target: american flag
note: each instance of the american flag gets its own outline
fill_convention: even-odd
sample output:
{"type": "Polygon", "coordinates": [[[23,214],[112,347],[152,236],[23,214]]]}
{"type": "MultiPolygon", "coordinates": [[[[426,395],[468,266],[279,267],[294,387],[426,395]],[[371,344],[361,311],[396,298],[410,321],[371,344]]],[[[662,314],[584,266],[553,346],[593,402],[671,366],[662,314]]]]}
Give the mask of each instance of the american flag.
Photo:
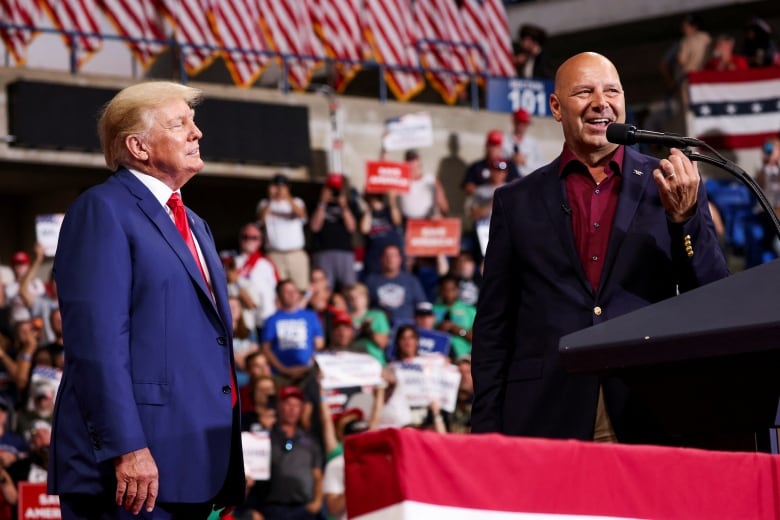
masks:
{"type": "Polygon", "coordinates": [[[261,53],[243,52],[237,49],[261,51],[267,51],[269,47],[260,28],[260,6],[257,0],[234,0],[230,2],[215,2],[209,18],[220,45],[226,49],[236,49],[223,51],[222,54],[235,84],[241,87],[247,87],[253,84],[262,73],[269,60],[269,56],[261,53]]]}
{"type": "Polygon", "coordinates": [[[98,34],[100,29],[95,16],[98,12],[97,5],[97,0],[40,0],[40,4],[48,14],[56,27],[61,30],[80,34],[70,35],[62,34],[67,45],[76,55],[76,67],[80,68],[90,57],[102,47],[102,39],[98,34]]]}
{"type": "Polygon", "coordinates": [[[516,72],[513,62],[513,56],[507,16],[502,0],[462,0],[461,12],[466,33],[470,42],[481,45],[484,53],[474,50],[472,52],[472,60],[478,70],[494,76],[511,77],[515,76],[516,72]]]}
{"type": "Polygon", "coordinates": [[[181,45],[181,59],[183,60],[186,72],[190,75],[195,75],[212,63],[217,56],[218,42],[208,21],[208,16],[211,6],[210,0],[158,0],[174,29],[176,41],[181,45]]]}
{"type": "MultiPolygon", "coordinates": [[[[311,0],[310,7],[314,29],[321,41],[328,56],[333,58],[356,61],[361,61],[365,59],[369,51],[363,37],[363,24],[361,18],[361,8],[362,0],[311,0]]],[[[360,63],[342,62],[337,61],[335,67],[337,74],[334,82],[337,90],[342,92],[360,69],[360,63]]]]}
{"type": "Polygon", "coordinates": [[[693,115],[692,126],[690,133],[714,147],[721,149],[749,148],[760,147],[768,137],[780,134],[780,68],[760,68],[741,71],[704,71],[689,74],[689,108],[693,115]]]}
{"type": "Polygon", "coordinates": [[[461,45],[464,32],[463,23],[456,3],[452,0],[416,0],[415,5],[415,18],[417,22],[417,43],[422,63],[428,70],[426,74],[432,86],[439,92],[446,103],[453,104],[458,98],[469,79],[465,73],[472,70],[468,47],[461,45]],[[443,40],[439,44],[434,40],[443,40]]]}
{"type": "MultiPolygon", "coordinates": [[[[289,2],[285,0],[260,0],[262,17],[261,24],[266,36],[276,52],[283,55],[294,54],[305,56],[323,56],[325,51],[315,36],[310,12],[304,2],[289,2]]],[[[292,87],[297,90],[305,90],[309,84],[317,60],[310,58],[305,59],[291,58],[286,60],[288,71],[287,79],[292,87]]]]}
{"type": "Polygon", "coordinates": [[[107,17],[120,35],[133,39],[126,42],[135,57],[144,69],[148,68],[159,54],[165,49],[165,44],[159,42],[165,39],[165,32],[161,17],[156,8],[155,0],[99,0],[99,3],[107,17]]]}
{"type": "MultiPolygon", "coordinates": [[[[36,0],[0,0],[0,20],[11,25],[26,26],[38,26],[42,13],[36,0]]],[[[8,51],[13,57],[16,63],[20,65],[24,64],[26,60],[27,48],[38,32],[22,29],[0,28],[0,35],[8,51]]]]}
{"type": "MultiPolygon", "coordinates": [[[[419,67],[418,56],[415,46],[410,0],[365,0],[364,7],[366,36],[373,50],[374,55],[378,62],[385,65],[401,67],[419,67]]],[[[386,68],[385,77],[390,89],[398,100],[406,101],[424,89],[424,82],[421,74],[415,70],[405,70],[401,68],[386,68]]]]}

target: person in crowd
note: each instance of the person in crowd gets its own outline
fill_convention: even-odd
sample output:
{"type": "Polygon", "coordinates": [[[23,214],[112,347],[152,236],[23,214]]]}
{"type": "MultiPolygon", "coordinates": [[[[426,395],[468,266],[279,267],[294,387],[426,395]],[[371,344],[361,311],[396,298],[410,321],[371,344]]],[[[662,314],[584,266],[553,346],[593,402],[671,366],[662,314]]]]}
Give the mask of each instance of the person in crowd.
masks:
{"type": "Polygon", "coordinates": [[[474,242],[477,247],[474,248],[474,255],[479,259],[483,258],[488,241],[488,233],[492,214],[494,193],[501,186],[507,182],[507,174],[510,162],[503,158],[492,161],[488,166],[489,170],[488,182],[477,187],[472,196],[469,205],[469,215],[474,225],[474,242]]]}
{"type": "Polygon", "coordinates": [[[449,211],[449,206],[445,192],[438,178],[433,174],[424,172],[422,160],[417,150],[411,149],[405,152],[404,159],[410,169],[410,188],[408,192],[399,196],[399,207],[404,219],[428,219],[447,215],[449,211]]]}
{"type": "Polygon", "coordinates": [[[532,123],[532,119],[528,111],[521,107],[514,111],[512,115],[513,129],[512,133],[504,136],[501,151],[502,156],[509,159],[515,165],[518,175],[522,177],[534,171],[543,165],[539,142],[527,132],[532,123]]]}
{"type": "MultiPolygon", "coordinates": [[[[7,476],[11,478],[16,486],[22,481],[36,483],[44,483],[47,481],[51,438],[52,434],[51,429],[51,424],[44,421],[37,421],[31,427],[29,434],[29,452],[27,456],[18,459],[7,468],[7,476]]],[[[0,474],[0,484],[5,484],[2,480],[2,476],[0,474]]]]}
{"type": "Polygon", "coordinates": [[[67,349],[65,369],[56,399],[47,492],[59,495],[63,519],[121,517],[143,513],[146,519],[206,518],[213,509],[238,505],[243,502],[245,488],[226,277],[208,224],[183,204],[180,189],[205,166],[198,149],[202,134],[194,120],[194,107],[203,96],[200,90],[168,81],[142,82],[120,90],[104,108],[97,125],[106,163],[114,174],[103,183],[84,192],[68,209],[60,232],[54,266],[67,349]]]}
{"type": "Polygon", "coordinates": [[[352,236],[357,229],[357,210],[350,207],[343,175],[332,173],[328,177],[320,195],[320,200],[311,218],[310,225],[312,236],[313,265],[322,270],[327,278],[329,286],[336,290],[355,283],[356,279],[354,250],[352,236]]]}
{"type": "Polygon", "coordinates": [[[413,320],[414,306],[421,301],[426,301],[425,295],[419,280],[411,274],[401,270],[402,260],[401,253],[398,247],[393,245],[387,245],[383,251],[382,256],[382,272],[378,274],[371,274],[366,280],[366,285],[369,291],[371,307],[380,309],[387,313],[389,319],[392,324],[403,321],[409,321],[413,320]]]}
{"type": "Polygon", "coordinates": [[[362,345],[366,350],[370,354],[384,366],[387,362],[385,351],[389,340],[390,326],[385,313],[381,310],[369,308],[369,296],[367,287],[362,284],[357,284],[347,289],[347,296],[351,319],[356,330],[356,341],[362,345]]]}
{"type": "Polygon", "coordinates": [[[11,324],[20,321],[29,320],[32,316],[32,309],[36,304],[36,300],[46,293],[44,282],[37,277],[38,270],[43,260],[43,249],[36,243],[36,253],[33,262],[25,251],[17,251],[12,256],[11,263],[14,275],[14,281],[5,284],[5,300],[10,307],[9,311],[11,324]]]}
{"type": "Polygon", "coordinates": [[[451,433],[471,433],[471,412],[474,394],[474,389],[471,368],[471,356],[467,354],[458,357],[455,362],[460,372],[461,376],[459,384],[455,410],[448,415],[447,423],[451,433]]]}
{"type": "Polygon", "coordinates": [[[277,406],[276,399],[277,393],[274,378],[269,375],[264,375],[255,379],[250,383],[252,392],[250,401],[252,405],[251,409],[242,414],[242,429],[245,431],[270,431],[276,421],[277,413],[277,406]]]}
{"type": "MultiPolygon", "coordinates": [[[[473,195],[478,186],[486,184],[490,182],[490,165],[497,161],[504,159],[502,156],[502,147],[504,138],[504,134],[499,130],[492,130],[487,134],[485,150],[485,156],[481,159],[470,164],[467,169],[461,184],[462,188],[467,195],[473,195]]],[[[517,167],[514,162],[509,162],[508,165],[506,181],[509,182],[520,177],[517,167]]]]}
{"type": "Polygon", "coordinates": [[[449,270],[449,274],[458,280],[458,298],[466,304],[476,306],[479,296],[479,289],[481,282],[481,270],[477,268],[477,264],[471,252],[463,250],[454,259],[449,270]]]}
{"type": "Polygon", "coordinates": [[[307,213],[305,205],[302,199],[293,196],[290,189],[290,182],[287,176],[281,173],[277,173],[272,177],[268,189],[268,198],[260,201],[257,208],[258,221],[262,223],[265,227],[267,238],[268,256],[276,267],[280,279],[292,279],[298,289],[302,292],[307,288],[310,268],[308,255],[305,250],[305,239],[304,226],[307,221],[307,213]]]}
{"type": "MultiPolygon", "coordinates": [[[[678,42],[668,50],[661,62],[660,69],[663,78],[670,92],[674,97],[676,103],[681,103],[682,110],[687,109],[688,95],[688,88],[687,75],[692,72],[703,70],[709,56],[712,39],[708,32],[703,30],[701,18],[695,14],[686,14],[680,24],[682,36],[678,42]]],[[[675,105],[672,108],[675,113],[679,112],[680,106],[675,105]]]]}
{"type": "Polygon", "coordinates": [[[780,209],[780,131],[778,134],[767,139],[764,143],[761,150],[761,162],[758,167],[756,173],[756,179],[759,184],[766,193],[769,200],[776,209],[780,209]]]}
{"type": "Polygon", "coordinates": [[[272,371],[269,362],[262,349],[246,355],[245,364],[249,382],[239,387],[239,392],[241,407],[241,412],[245,413],[253,409],[253,387],[255,382],[260,378],[266,376],[272,376],[272,371]]]}
{"type": "Polygon", "coordinates": [[[243,386],[249,382],[249,375],[247,374],[246,359],[249,354],[259,351],[259,344],[256,329],[247,327],[242,310],[241,302],[238,297],[229,297],[229,302],[232,321],[234,359],[235,361],[237,382],[239,386],[243,386]]]}
{"type": "Polygon", "coordinates": [[[33,388],[30,393],[31,407],[24,407],[17,413],[16,422],[16,432],[28,442],[30,442],[30,436],[36,426],[42,423],[47,423],[50,428],[54,409],[56,388],[56,383],[49,381],[41,381],[35,383],[33,388]]]}
{"type": "Polygon", "coordinates": [[[251,329],[255,329],[260,333],[266,319],[276,311],[276,286],[278,279],[276,268],[271,260],[264,256],[262,251],[263,241],[263,234],[261,229],[255,222],[243,224],[239,234],[239,253],[234,259],[238,277],[236,281],[237,285],[246,290],[249,299],[241,297],[245,324],[251,329]]]}
{"type": "Polygon", "coordinates": [[[749,66],[745,57],[735,53],[735,38],[728,34],[719,34],[715,40],[714,47],[710,59],[705,63],[704,70],[727,71],[734,71],[747,70],[749,66]]]}
{"type": "Polygon", "coordinates": [[[13,401],[4,397],[0,397],[0,467],[7,468],[20,459],[26,457],[29,451],[28,445],[24,438],[13,431],[11,427],[14,421],[13,415],[14,411],[13,401]]]}
{"type": "Polygon", "coordinates": [[[625,98],[617,69],[605,56],[587,51],[567,59],[558,70],[550,106],[554,119],[561,123],[565,143],[560,157],[524,180],[496,190],[482,286],[473,332],[472,367],[475,395],[472,411],[472,431],[515,435],[629,442],[651,441],[656,432],[646,415],[632,408],[626,388],[613,378],[570,374],[563,368],[558,350],[560,337],[727,276],[728,270],[713,228],[704,188],[696,165],[675,148],[661,160],[606,141],[607,124],[625,122],[625,98]]]}
{"type": "Polygon", "coordinates": [[[742,50],[741,54],[745,56],[751,68],[757,68],[775,66],[780,66],[780,50],[775,39],[772,27],[766,20],[758,17],[752,17],[745,26],[742,50]]]}
{"type": "Polygon", "coordinates": [[[443,277],[440,282],[439,299],[433,308],[435,316],[436,328],[450,336],[453,357],[458,358],[465,355],[470,355],[472,347],[471,342],[473,338],[472,328],[477,309],[472,305],[467,304],[459,299],[459,290],[458,279],[453,276],[448,275],[443,277]]]}
{"type": "Polygon", "coordinates": [[[49,343],[42,346],[49,351],[54,362],[54,366],[60,369],[60,370],[64,368],[64,343],[62,335],[62,318],[61,313],[58,307],[53,307],[48,316],[48,320],[49,326],[52,332],[53,340],[49,343]]]}
{"type": "Polygon", "coordinates": [[[554,73],[554,69],[547,59],[543,49],[546,42],[547,34],[543,28],[532,24],[523,24],[519,30],[519,40],[514,47],[514,59],[518,77],[525,78],[552,78],[554,73]]]}
{"type": "Polygon", "coordinates": [[[300,308],[301,294],[292,280],[281,280],[277,285],[279,308],[266,322],[263,332],[262,349],[279,381],[279,386],[290,384],[301,385],[312,369],[314,353],[324,349],[324,338],[320,321],[313,311],[300,308]]]}
{"type": "MultiPolygon", "coordinates": [[[[263,520],[316,519],[323,506],[322,481],[322,452],[318,442],[301,429],[300,422],[305,397],[298,387],[286,386],[279,389],[278,418],[271,430],[271,477],[267,494],[262,500],[251,505],[263,515],[263,520]]],[[[253,496],[251,491],[247,502],[251,503],[253,496]]]]}
{"type": "Polygon", "coordinates": [[[381,272],[381,264],[380,260],[383,249],[388,245],[396,245],[403,253],[403,218],[399,206],[397,193],[391,191],[386,194],[365,194],[366,210],[362,215],[360,223],[360,230],[364,240],[364,252],[362,280],[370,274],[375,274],[381,272]]]}
{"type": "Polygon", "coordinates": [[[439,354],[445,356],[449,356],[451,351],[451,340],[449,335],[434,328],[436,320],[433,303],[427,302],[419,302],[415,308],[414,324],[415,323],[418,335],[418,353],[423,355],[432,354],[439,354]]]}
{"type": "Polygon", "coordinates": [[[419,333],[417,327],[412,324],[405,324],[397,327],[394,344],[393,355],[394,360],[402,362],[411,362],[418,356],[419,346],[419,333]]]}
{"type": "Polygon", "coordinates": [[[367,348],[361,343],[355,341],[355,331],[352,320],[349,314],[345,309],[334,314],[332,321],[332,334],[325,350],[329,352],[342,352],[346,351],[362,353],[368,353],[367,348]]]}

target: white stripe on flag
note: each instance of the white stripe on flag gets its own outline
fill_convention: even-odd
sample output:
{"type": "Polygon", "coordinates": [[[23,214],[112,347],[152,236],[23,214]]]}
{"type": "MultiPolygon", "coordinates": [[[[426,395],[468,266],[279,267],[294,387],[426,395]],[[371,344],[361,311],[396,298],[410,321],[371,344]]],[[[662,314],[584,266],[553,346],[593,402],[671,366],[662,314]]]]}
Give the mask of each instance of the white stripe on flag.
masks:
{"type": "Polygon", "coordinates": [[[715,83],[698,83],[690,85],[690,97],[691,103],[700,103],[734,101],[751,101],[757,99],[776,97],[780,95],[780,78],[759,81],[741,82],[715,83]]]}
{"type": "Polygon", "coordinates": [[[406,520],[444,518],[448,520],[618,520],[640,520],[634,517],[625,517],[547,513],[525,512],[513,512],[477,509],[470,509],[408,501],[405,501],[365,514],[350,518],[354,520],[406,520]]]}
{"type": "Polygon", "coordinates": [[[731,135],[741,135],[780,131],[780,113],[777,112],[773,113],[764,113],[753,115],[745,115],[735,116],[725,115],[710,117],[697,117],[693,118],[693,134],[697,136],[705,136],[706,142],[706,135],[716,133],[727,133],[731,135]],[[724,132],[725,128],[729,132],[724,132]]]}

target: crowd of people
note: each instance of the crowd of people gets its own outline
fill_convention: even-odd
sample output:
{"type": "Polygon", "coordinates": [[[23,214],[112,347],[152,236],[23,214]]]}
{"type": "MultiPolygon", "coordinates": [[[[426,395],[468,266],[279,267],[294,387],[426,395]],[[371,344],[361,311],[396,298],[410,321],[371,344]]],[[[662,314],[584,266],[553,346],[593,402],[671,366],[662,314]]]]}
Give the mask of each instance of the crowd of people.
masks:
{"type": "MultiPolygon", "coordinates": [[[[462,251],[454,257],[419,258],[406,254],[404,227],[409,219],[439,219],[452,211],[438,178],[425,171],[418,150],[407,150],[404,157],[412,175],[409,192],[359,195],[342,174],[329,174],[312,212],[295,193],[295,185],[281,172],[270,179],[267,193],[257,204],[255,220],[236,226],[237,247],[220,252],[222,272],[208,266],[207,234],[199,228],[190,250],[203,276],[203,292],[219,307],[220,287],[225,286],[232,328],[235,380],[221,388],[223,394],[239,394],[241,430],[270,438],[269,479],[254,479],[247,473],[245,502],[231,514],[242,519],[345,517],[343,440],[346,436],[376,428],[407,427],[458,433],[471,432],[471,411],[476,392],[472,380],[472,341],[492,213],[501,210],[500,219],[540,204],[540,192],[561,196],[561,190],[530,192],[533,180],[497,193],[522,195],[527,206],[494,205],[497,188],[540,169],[547,162],[529,131],[533,119],[522,107],[511,114],[511,133],[493,129],[485,137],[484,155],[469,165],[461,180],[470,230],[464,234],[462,251]],[[433,397],[424,403],[410,402],[404,390],[404,365],[435,362],[457,374],[457,392],[451,407],[433,397]],[[342,388],[324,387],[317,359],[319,353],[359,353],[379,366],[376,384],[342,388]],[[355,256],[356,242],[362,245],[361,258],[355,256]]],[[[18,481],[46,482],[55,396],[68,357],[54,276],[44,276],[44,249],[37,244],[31,254],[18,250],[0,272],[0,520],[12,518],[18,481]]],[[[584,415],[570,418],[564,426],[547,416],[556,406],[541,411],[528,402],[528,416],[504,417],[496,395],[511,395],[519,403],[527,399],[518,384],[507,384],[504,368],[484,358],[541,355],[524,351],[525,342],[510,355],[502,351],[516,315],[517,293],[538,290],[540,306],[521,309],[530,316],[526,330],[516,336],[532,346],[556,344],[561,331],[549,318],[565,305],[582,307],[561,295],[559,302],[542,300],[551,290],[550,259],[568,265],[569,259],[557,256],[557,245],[539,242],[550,235],[525,228],[522,236],[534,247],[520,253],[509,247],[508,229],[499,226],[494,238],[491,276],[485,286],[491,301],[482,317],[481,380],[477,395],[483,404],[475,430],[533,435],[593,438],[593,415],[601,413],[604,438],[614,440],[626,431],[605,416],[615,390],[594,380],[582,393],[555,397],[563,410],[586,395],[592,397],[584,415]],[[511,272],[521,263],[539,276],[522,280],[511,272]]],[[[605,191],[614,182],[607,208],[614,212],[620,192],[613,167],[622,168],[623,148],[608,165],[602,161],[616,150],[578,128],[581,107],[564,90],[584,73],[597,72],[597,101],[582,101],[592,113],[586,124],[603,130],[604,120],[624,120],[622,90],[615,66],[599,55],[582,54],[563,67],[552,103],[555,118],[564,125],[566,166],[547,165],[565,178],[570,205],[556,204],[563,214],[586,213],[591,177],[597,169],[605,191]]],[[[666,215],[674,215],[678,229],[701,220],[698,248],[710,247],[710,224],[694,166],[675,153],[657,170],[656,183],[671,194],[692,187],[693,199],[665,195],[652,206],[658,243],[669,243],[666,215]]],[[[539,27],[527,26],[522,30],[519,67],[528,75],[549,75],[549,65],[541,51],[546,35],[539,27]]],[[[167,178],[140,142],[125,141],[131,155],[113,166],[126,176],[167,178]]],[[[576,238],[590,297],[598,293],[602,270],[596,260],[607,254],[605,238],[597,255],[585,250],[581,242],[595,233],[583,219],[576,238]]],[[[718,37],[711,63],[714,68],[727,69],[758,57],[733,58],[733,37],[718,37]]],[[[645,286],[647,303],[675,293],[670,269],[688,269],[676,255],[669,263],[664,295],[655,287],[645,286]]],[[[677,54],[679,65],[705,37],[696,36],[697,20],[685,20],[686,41],[677,54]]],[[[165,132],[188,125],[189,141],[197,143],[201,134],[188,114],[165,132]]],[[[628,160],[651,173],[656,165],[650,158],[625,151],[628,160]]],[[[165,404],[165,398],[135,390],[140,405],[165,404]]],[[[567,325],[572,331],[597,321],[579,308],[580,319],[567,325]]],[[[774,141],[765,154],[776,170],[779,143],[774,141]]],[[[132,260],[154,273],[154,261],[137,254],[132,260]]],[[[574,288],[582,285],[569,267],[560,269],[574,288]]],[[[174,194],[190,177],[166,184],[174,194]]],[[[187,173],[192,176],[203,167],[198,157],[187,173]]],[[[565,378],[559,366],[546,377],[565,378]]],[[[531,223],[534,219],[524,213],[516,222],[531,223]]],[[[632,301],[614,315],[640,305],[632,301]]],[[[726,275],[719,264],[712,279],[726,275]]],[[[144,294],[154,291],[152,275],[144,294]]],[[[634,244],[638,256],[644,244],[634,244]]]]}

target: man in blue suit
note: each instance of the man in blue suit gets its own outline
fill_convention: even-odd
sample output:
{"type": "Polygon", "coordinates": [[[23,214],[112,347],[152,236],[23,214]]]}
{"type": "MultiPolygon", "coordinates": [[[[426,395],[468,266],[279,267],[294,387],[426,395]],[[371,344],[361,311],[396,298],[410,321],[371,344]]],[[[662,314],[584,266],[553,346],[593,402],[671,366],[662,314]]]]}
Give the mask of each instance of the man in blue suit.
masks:
{"type": "Polygon", "coordinates": [[[194,122],[194,107],[202,96],[199,90],[169,82],[148,82],[123,89],[106,105],[98,125],[106,162],[115,175],[82,195],[70,206],[62,227],[54,266],[62,316],[66,363],[54,413],[48,491],[60,495],[63,518],[113,519],[126,518],[172,519],[207,519],[213,508],[240,504],[244,496],[244,478],[233,363],[231,324],[225,275],[209,228],[204,221],[181,204],[179,189],[204,167],[199,152],[201,132],[194,122]]]}
{"type": "Polygon", "coordinates": [[[472,411],[472,431],[529,436],[627,442],[653,442],[655,433],[623,385],[616,379],[566,373],[557,350],[560,337],[726,276],[729,272],[720,250],[697,167],[677,149],[662,161],[606,141],[607,124],[625,121],[625,98],[618,73],[611,61],[595,53],[581,53],[567,60],[558,70],[550,104],[554,118],[561,123],[565,142],[561,155],[551,163],[495,192],[483,282],[473,334],[472,367],[475,395],[472,411]]]}

